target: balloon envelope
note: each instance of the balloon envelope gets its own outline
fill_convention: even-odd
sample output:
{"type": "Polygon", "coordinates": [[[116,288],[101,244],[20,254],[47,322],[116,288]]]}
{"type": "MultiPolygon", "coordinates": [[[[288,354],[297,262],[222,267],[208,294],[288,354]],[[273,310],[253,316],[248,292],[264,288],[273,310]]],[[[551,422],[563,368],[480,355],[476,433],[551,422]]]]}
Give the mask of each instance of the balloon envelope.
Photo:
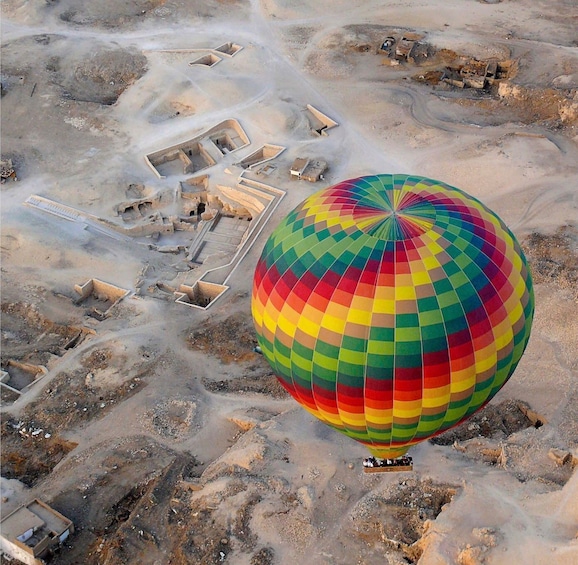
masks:
{"type": "Polygon", "coordinates": [[[531,277],[521,247],[504,223],[478,200],[449,185],[423,177],[400,175],[377,175],[348,180],[309,196],[282,221],[267,241],[255,271],[252,298],[252,313],[259,345],[283,386],[302,406],[326,424],[364,444],[378,457],[398,457],[407,451],[408,447],[457,425],[489,401],[512,375],[529,340],[534,307],[531,277]]]}

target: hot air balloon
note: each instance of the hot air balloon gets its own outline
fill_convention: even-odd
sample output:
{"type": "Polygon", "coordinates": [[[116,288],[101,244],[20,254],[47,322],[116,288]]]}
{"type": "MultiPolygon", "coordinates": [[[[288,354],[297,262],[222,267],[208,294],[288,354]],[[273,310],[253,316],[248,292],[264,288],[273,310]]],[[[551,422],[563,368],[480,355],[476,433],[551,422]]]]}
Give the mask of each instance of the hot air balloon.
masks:
{"type": "Polygon", "coordinates": [[[255,269],[251,308],[259,346],[284,388],[309,412],[338,431],[367,446],[372,456],[382,459],[403,457],[410,447],[458,425],[490,401],[512,375],[524,351],[530,335],[534,306],[531,276],[521,246],[499,217],[476,199],[454,187],[425,177],[383,174],[347,180],[313,194],[290,212],[270,236],[255,269]]]}

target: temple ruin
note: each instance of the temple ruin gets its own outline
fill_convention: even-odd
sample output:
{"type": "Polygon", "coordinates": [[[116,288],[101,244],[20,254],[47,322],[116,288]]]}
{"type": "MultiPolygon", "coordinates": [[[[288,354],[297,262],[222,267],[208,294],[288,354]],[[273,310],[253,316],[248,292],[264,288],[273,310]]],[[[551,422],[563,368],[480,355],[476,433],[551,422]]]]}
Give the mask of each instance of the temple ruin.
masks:
{"type": "Polygon", "coordinates": [[[171,175],[179,174],[183,175],[191,174],[212,166],[221,161],[224,155],[228,154],[248,145],[249,140],[247,135],[237,120],[229,119],[222,122],[198,136],[189,140],[145,156],[145,161],[158,178],[164,178],[171,175]]]}
{"type": "Polygon", "coordinates": [[[206,309],[225,293],[229,289],[228,282],[237,266],[252,246],[285,195],[285,191],[245,176],[250,169],[245,169],[238,178],[235,188],[219,186],[220,191],[229,192],[231,198],[243,199],[248,208],[253,210],[254,216],[250,221],[244,221],[240,218],[232,218],[220,215],[204,223],[203,230],[188,249],[188,258],[198,264],[204,264],[211,257],[222,257],[216,266],[207,270],[193,282],[187,282],[192,273],[187,273],[174,294],[177,303],[196,308],[206,309]],[[235,246],[234,254],[230,256],[235,246]]]}
{"type": "MultiPolygon", "coordinates": [[[[157,178],[162,179],[176,175],[182,176],[173,187],[154,188],[139,184],[130,184],[125,192],[128,198],[112,208],[122,220],[121,224],[36,195],[29,196],[25,204],[67,220],[83,224],[85,229],[122,241],[131,241],[154,252],[174,254],[180,257],[174,265],[177,274],[174,280],[144,284],[149,269],[144,268],[135,285],[135,294],[140,294],[143,287],[153,294],[158,290],[173,296],[178,303],[205,309],[228,290],[227,281],[262,230],[286,192],[260,181],[257,177],[270,174],[278,168],[272,162],[286,150],[283,146],[267,143],[238,161],[232,162],[227,155],[249,145],[249,139],[237,119],[227,119],[189,140],[146,155],[145,160],[157,178]],[[229,183],[224,173],[233,174],[223,165],[227,162],[242,169],[240,175],[229,183]],[[215,165],[222,165],[221,171],[207,171],[215,165]]],[[[108,316],[114,306],[128,294],[127,290],[95,278],[74,287],[78,297],[75,303],[84,307],[88,316],[101,320],[108,316]]],[[[310,121],[319,136],[338,124],[309,104],[310,121]]],[[[302,176],[312,181],[320,179],[326,167],[325,161],[308,160],[302,176]]],[[[241,48],[235,44],[225,44],[219,48],[231,56],[241,48]]]]}
{"type": "Polygon", "coordinates": [[[81,285],[75,285],[74,290],[80,295],[75,304],[82,304],[86,309],[87,315],[91,316],[97,319],[102,320],[109,316],[113,307],[129,294],[128,290],[119,287],[103,281],[93,278],[81,285]]]}

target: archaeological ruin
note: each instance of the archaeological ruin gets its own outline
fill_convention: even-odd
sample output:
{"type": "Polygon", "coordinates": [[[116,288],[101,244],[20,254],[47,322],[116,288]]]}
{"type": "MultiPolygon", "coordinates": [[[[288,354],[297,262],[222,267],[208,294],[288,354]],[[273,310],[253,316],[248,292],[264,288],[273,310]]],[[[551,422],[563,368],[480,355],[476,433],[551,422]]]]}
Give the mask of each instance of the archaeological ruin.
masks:
{"type": "Polygon", "coordinates": [[[182,175],[191,174],[215,165],[222,160],[223,156],[247,146],[249,142],[247,135],[237,120],[228,119],[192,139],[158,151],[145,156],[145,161],[158,178],[164,178],[171,175],[182,174],[182,175]]]}

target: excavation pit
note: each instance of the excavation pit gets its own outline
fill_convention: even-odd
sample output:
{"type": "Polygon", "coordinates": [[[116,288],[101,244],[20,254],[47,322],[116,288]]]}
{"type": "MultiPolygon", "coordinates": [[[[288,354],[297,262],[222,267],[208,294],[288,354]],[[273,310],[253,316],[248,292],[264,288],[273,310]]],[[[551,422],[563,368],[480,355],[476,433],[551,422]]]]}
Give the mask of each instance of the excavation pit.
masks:
{"type": "Polygon", "coordinates": [[[182,304],[196,308],[205,309],[227,291],[229,287],[221,284],[212,283],[204,281],[198,281],[192,286],[184,285],[180,285],[178,295],[176,302],[182,304]]]}
{"type": "Polygon", "coordinates": [[[307,112],[307,117],[309,121],[311,130],[312,133],[317,136],[326,136],[328,131],[333,128],[338,126],[339,124],[322,112],[313,106],[308,104],[306,108],[307,112]]]}
{"type": "Polygon", "coordinates": [[[129,291],[98,279],[93,278],[81,285],[75,285],[74,289],[80,296],[75,303],[80,304],[86,308],[86,314],[101,320],[105,318],[109,315],[112,308],[126,296],[129,294],[129,291]]]}
{"type": "Polygon", "coordinates": [[[2,384],[7,385],[13,389],[22,392],[47,373],[47,369],[43,366],[20,362],[13,360],[9,360],[6,365],[6,368],[0,380],[2,384]]]}
{"type": "Polygon", "coordinates": [[[236,164],[246,169],[253,169],[279,156],[285,149],[285,147],[271,144],[266,144],[257,150],[241,160],[236,164]]]}
{"type": "Polygon", "coordinates": [[[215,52],[218,52],[226,56],[231,57],[235,55],[244,48],[240,45],[232,42],[227,42],[214,49],[215,52]]]}
{"type": "Polygon", "coordinates": [[[213,53],[209,53],[200,57],[189,63],[190,66],[198,66],[211,67],[219,63],[222,59],[213,53]]]}

